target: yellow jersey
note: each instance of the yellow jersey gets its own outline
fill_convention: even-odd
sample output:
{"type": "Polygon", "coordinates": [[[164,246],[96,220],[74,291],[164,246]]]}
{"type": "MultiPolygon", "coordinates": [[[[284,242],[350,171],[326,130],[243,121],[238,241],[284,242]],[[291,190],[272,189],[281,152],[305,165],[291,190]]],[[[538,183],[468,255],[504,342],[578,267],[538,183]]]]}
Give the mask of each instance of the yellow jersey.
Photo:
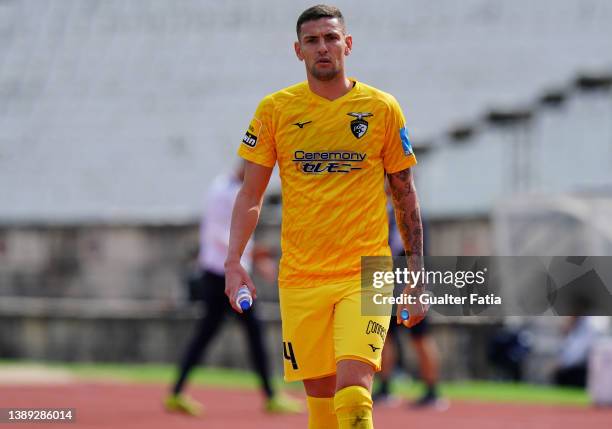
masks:
{"type": "Polygon", "coordinates": [[[407,135],[404,116],[398,103],[392,95],[352,79],[353,87],[346,94],[332,101],[314,94],[305,81],[266,96],[259,105],[238,150],[239,157],[270,168],[278,162],[282,193],[281,260],[279,274],[279,288],[298,288],[311,287],[323,283],[336,283],[359,279],[362,256],[389,256],[388,235],[388,220],[384,187],[385,173],[394,173],[417,164],[407,135]]]}

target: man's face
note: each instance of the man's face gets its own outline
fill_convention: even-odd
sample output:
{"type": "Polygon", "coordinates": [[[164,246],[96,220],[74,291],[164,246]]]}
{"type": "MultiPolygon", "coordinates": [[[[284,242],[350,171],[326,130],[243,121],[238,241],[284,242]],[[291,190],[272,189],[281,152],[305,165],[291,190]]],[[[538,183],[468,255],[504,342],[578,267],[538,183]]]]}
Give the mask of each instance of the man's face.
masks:
{"type": "Polygon", "coordinates": [[[321,81],[328,81],[333,79],[344,71],[344,57],[350,54],[352,46],[352,40],[351,36],[345,34],[343,25],[339,22],[337,18],[323,18],[306,22],[302,24],[299,41],[294,44],[296,54],[300,60],[305,62],[307,73],[321,81]]]}

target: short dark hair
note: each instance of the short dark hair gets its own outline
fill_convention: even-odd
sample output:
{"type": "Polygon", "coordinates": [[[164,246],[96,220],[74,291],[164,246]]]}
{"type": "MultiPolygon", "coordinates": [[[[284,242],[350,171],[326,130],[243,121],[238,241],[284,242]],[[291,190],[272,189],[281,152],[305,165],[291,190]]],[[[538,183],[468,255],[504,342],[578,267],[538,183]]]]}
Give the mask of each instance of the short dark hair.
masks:
{"type": "Polygon", "coordinates": [[[299,40],[302,23],[315,20],[322,18],[337,18],[344,28],[345,26],[344,18],[339,8],[332,6],[321,4],[310,7],[305,10],[299,17],[297,21],[296,30],[297,35],[299,40]]]}

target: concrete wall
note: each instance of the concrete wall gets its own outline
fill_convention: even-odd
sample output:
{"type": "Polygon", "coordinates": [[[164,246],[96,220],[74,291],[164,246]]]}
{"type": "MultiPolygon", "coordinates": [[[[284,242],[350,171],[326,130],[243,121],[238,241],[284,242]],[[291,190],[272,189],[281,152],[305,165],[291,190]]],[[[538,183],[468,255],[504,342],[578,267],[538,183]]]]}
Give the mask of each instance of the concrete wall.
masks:
{"type": "Polygon", "coordinates": [[[490,220],[484,216],[480,218],[446,219],[434,219],[427,222],[426,229],[426,237],[428,248],[428,253],[433,256],[453,256],[457,255],[472,256],[490,255],[493,254],[493,245],[492,228],[490,220]]]}
{"type": "MultiPolygon", "coordinates": [[[[30,359],[48,361],[139,362],[178,362],[196,325],[197,312],[192,308],[179,312],[160,312],[156,315],[109,315],[98,317],[70,314],[16,314],[0,307],[0,358],[30,359]]],[[[488,378],[493,372],[486,360],[486,349],[489,336],[499,325],[495,323],[480,323],[463,319],[463,321],[440,321],[432,325],[432,333],[440,348],[441,374],[444,379],[488,378]]],[[[248,345],[241,327],[234,318],[227,318],[228,322],[212,344],[202,364],[234,368],[251,368],[248,345]]],[[[264,327],[270,364],[275,373],[282,373],[282,345],[280,320],[265,320],[264,327]]],[[[401,332],[400,336],[408,371],[414,375],[418,374],[418,361],[411,346],[408,332],[401,332]]]]}
{"type": "MultiPolygon", "coordinates": [[[[50,227],[26,226],[0,229],[0,358],[9,358],[66,361],[144,362],[176,362],[195,327],[201,308],[186,303],[186,289],[180,281],[190,255],[197,246],[197,229],[196,225],[174,226],[93,226],[50,227]]],[[[476,320],[457,320],[433,319],[433,334],[441,349],[442,373],[445,378],[486,377],[491,371],[486,362],[486,345],[489,334],[497,325],[476,320]]],[[[468,251],[465,243],[481,243],[471,248],[475,255],[486,249],[488,225],[485,219],[460,222],[436,221],[429,225],[433,251],[437,254],[455,254],[468,251]]],[[[247,344],[239,325],[231,317],[208,354],[205,364],[242,368],[249,368],[247,344]]],[[[273,368],[280,373],[282,369],[282,344],[276,287],[256,279],[259,289],[258,311],[263,319],[273,368]]],[[[280,212],[273,206],[266,206],[257,236],[273,248],[278,246],[280,212]]],[[[402,338],[410,371],[416,373],[417,367],[408,336],[405,332],[402,338]]]]}
{"type": "Polygon", "coordinates": [[[0,296],[24,296],[114,299],[152,299],[164,301],[170,307],[175,305],[182,297],[181,276],[187,264],[189,253],[197,248],[197,227],[193,225],[179,226],[94,226],[28,226],[0,228],[0,296]]]}
{"type": "MultiPolygon", "coordinates": [[[[135,362],[178,362],[195,328],[199,313],[195,307],[186,307],[180,310],[168,312],[162,310],[140,314],[136,311],[128,313],[109,312],[105,315],[87,316],[83,311],[78,313],[62,312],[11,312],[4,308],[0,311],[0,358],[30,359],[48,361],[135,362]]],[[[250,367],[248,344],[240,326],[233,318],[228,318],[225,326],[211,346],[203,363],[223,367],[246,368],[250,367]]],[[[266,327],[266,337],[271,356],[272,367],[279,373],[282,363],[282,343],[280,339],[280,323],[270,321],[266,327]]]]}

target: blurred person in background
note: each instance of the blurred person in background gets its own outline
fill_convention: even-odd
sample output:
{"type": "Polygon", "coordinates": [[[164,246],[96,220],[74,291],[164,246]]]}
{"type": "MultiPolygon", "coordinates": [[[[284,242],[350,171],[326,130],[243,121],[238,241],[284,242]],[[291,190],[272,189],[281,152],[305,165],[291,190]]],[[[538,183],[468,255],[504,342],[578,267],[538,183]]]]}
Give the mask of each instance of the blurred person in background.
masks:
{"type": "Polygon", "coordinates": [[[496,376],[503,380],[510,380],[514,382],[519,382],[524,380],[524,367],[531,351],[531,339],[525,328],[507,326],[500,329],[494,333],[489,342],[487,355],[489,362],[500,372],[496,376]]]}
{"type": "MultiPolygon", "coordinates": [[[[448,402],[440,397],[438,388],[439,374],[439,354],[437,345],[430,332],[428,317],[425,317],[420,323],[408,329],[415,352],[418,360],[420,377],[425,385],[425,392],[412,405],[416,407],[429,407],[444,408],[448,406],[448,402]]],[[[401,354],[401,347],[397,325],[393,319],[390,324],[382,355],[382,367],[379,377],[378,390],[372,395],[376,404],[391,405],[398,401],[391,394],[391,384],[394,371],[398,366],[402,366],[403,358],[401,354]]],[[[403,256],[405,252],[390,201],[388,205],[389,217],[389,244],[393,257],[403,256]]],[[[422,219],[423,229],[423,243],[424,255],[427,255],[426,223],[422,219]]],[[[385,187],[388,196],[390,196],[390,189],[387,181],[385,187]]]]}
{"type": "MultiPolygon", "coordinates": [[[[409,329],[412,344],[417,355],[420,377],[424,384],[425,390],[421,396],[411,405],[415,407],[434,407],[439,409],[448,407],[448,401],[440,396],[438,387],[439,379],[439,354],[437,345],[430,333],[428,319],[424,319],[421,323],[409,329]]],[[[394,369],[403,362],[399,355],[400,351],[400,342],[396,325],[392,319],[383,351],[382,360],[382,369],[379,375],[379,386],[373,397],[376,404],[391,405],[397,401],[391,394],[391,385],[394,369]]]]}
{"type": "Polygon", "coordinates": [[[554,383],[561,386],[576,387],[584,388],[586,385],[588,370],[587,364],[590,351],[592,347],[601,334],[602,330],[597,316],[570,316],[564,328],[565,337],[562,343],[555,370],[553,375],[554,383]]]}
{"type": "MultiPolygon", "coordinates": [[[[198,297],[201,304],[204,316],[200,321],[180,363],[179,373],[171,392],[165,401],[166,409],[191,415],[199,415],[202,410],[202,405],[192,398],[182,393],[191,370],[198,364],[211,341],[219,331],[227,314],[232,313],[237,316],[248,338],[252,362],[260,380],[262,391],[265,397],[265,411],[272,413],[297,413],[303,410],[299,402],[287,396],[275,393],[271,381],[264,336],[257,314],[256,306],[240,315],[232,311],[224,291],[225,287],[224,262],[227,255],[229,241],[230,223],[233,204],[244,177],[244,162],[242,161],[232,174],[221,175],[216,178],[207,193],[205,208],[200,227],[200,247],[198,259],[199,274],[191,277],[190,295],[198,297]]],[[[253,265],[265,279],[273,282],[276,275],[276,264],[265,249],[254,245],[252,238],[247,244],[242,259],[243,265],[250,270],[253,265]]]]}

